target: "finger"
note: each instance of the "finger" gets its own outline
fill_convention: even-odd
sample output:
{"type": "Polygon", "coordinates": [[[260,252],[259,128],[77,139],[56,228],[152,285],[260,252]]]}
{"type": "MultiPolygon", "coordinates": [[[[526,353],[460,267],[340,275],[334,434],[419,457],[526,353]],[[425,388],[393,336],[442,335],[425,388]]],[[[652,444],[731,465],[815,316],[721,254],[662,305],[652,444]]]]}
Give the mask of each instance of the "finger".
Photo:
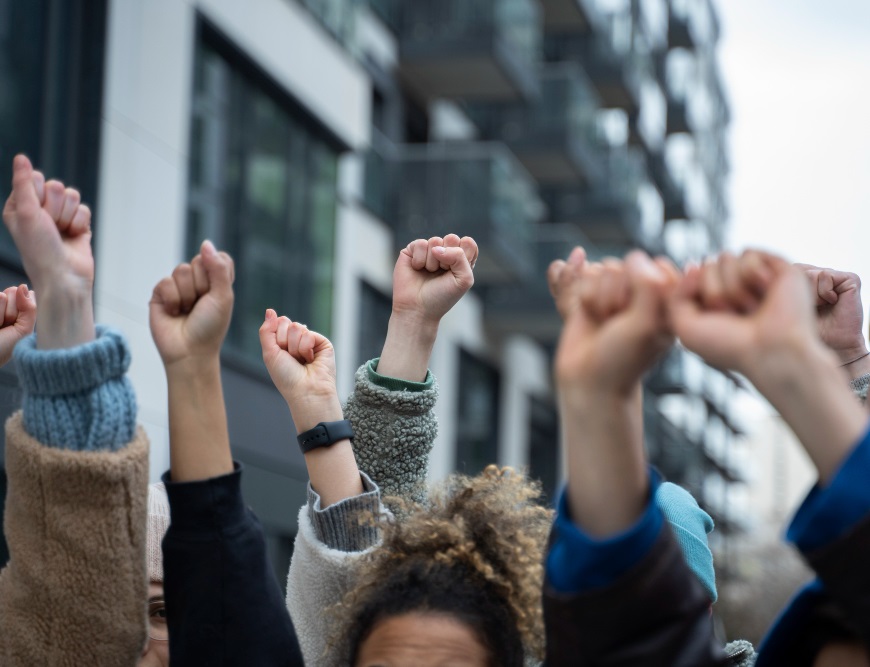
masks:
{"type": "Polygon", "coordinates": [[[32,178],[37,198],[40,206],[44,203],[45,193],[45,177],[41,171],[34,170],[32,173],[32,178]]]}
{"type": "Polygon", "coordinates": [[[276,341],[279,347],[284,350],[288,350],[288,335],[291,325],[293,324],[291,320],[285,316],[282,316],[278,319],[276,335],[276,341]]]}
{"type": "Polygon", "coordinates": [[[163,279],[158,283],[153,292],[151,303],[159,306],[168,314],[172,316],[176,316],[180,314],[180,309],[181,299],[176,282],[173,278],[168,277],[163,279]]]}
{"type": "Polygon", "coordinates": [[[64,205],[65,189],[63,184],[56,180],[49,180],[45,186],[45,202],[43,208],[56,223],[59,219],[64,205]]]}
{"type": "Polygon", "coordinates": [[[194,288],[198,298],[209,291],[209,279],[201,255],[197,255],[192,259],[190,264],[192,269],[193,274],[194,288]]]}
{"type": "Polygon", "coordinates": [[[823,269],[819,272],[814,291],[818,299],[825,303],[832,305],[836,304],[839,300],[839,296],[835,288],[835,281],[831,271],[823,269]]]}
{"type": "Polygon", "coordinates": [[[234,283],[235,277],[235,272],[234,261],[228,253],[224,251],[219,251],[218,254],[223,260],[229,264],[230,270],[230,280],[231,284],[234,283]]]}
{"type": "Polygon", "coordinates": [[[636,308],[643,318],[644,323],[651,326],[660,326],[667,321],[664,317],[666,301],[670,295],[669,291],[672,286],[669,275],[643,251],[633,251],[626,256],[625,263],[625,274],[630,284],[632,309],[636,308]]]}
{"type": "Polygon", "coordinates": [[[656,264],[663,272],[671,283],[675,285],[679,282],[682,276],[680,271],[671,259],[665,256],[658,256],[653,259],[656,264]]]}
{"type": "Polygon", "coordinates": [[[58,219],[58,228],[65,233],[70,226],[81,202],[80,193],[76,190],[72,188],[66,188],[64,192],[63,204],[60,215],[58,219]]]}
{"type": "Polygon", "coordinates": [[[479,249],[475,240],[472,237],[466,236],[460,239],[460,247],[464,250],[470,266],[473,270],[479,257],[479,249]]]}
{"type": "Polygon", "coordinates": [[[15,304],[18,312],[17,314],[16,325],[22,335],[28,335],[34,331],[37,315],[37,307],[34,292],[28,289],[27,284],[21,284],[16,288],[15,299],[15,304]]]}
{"type": "Polygon", "coordinates": [[[25,155],[17,155],[13,162],[13,189],[12,196],[15,202],[15,208],[22,216],[29,217],[35,216],[41,205],[41,200],[38,196],[34,181],[34,171],[30,161],[25,155]]]}
{"type": "Polygon", "coordinates": [[[19,312],[17,302],[17,297],[18,287],[11,287],[4,290],[3,294],[5,298],[5,303],[3,311],[3,319],[2,326],[7,326],[15,323],[18,317],[19,312]]]}
{"type": "Polygon", "coordinates": [[[558,301],[562,290],[561,278],[568,265],[564,260],[558,259],[551,262],[547,270],[546,274],[548,285],[551,295],[555,301],[558,301]]]}
{"type": "Polygon", "coordinates": [[[738,266],[740,277],[745,286],[752,291],[755,295],[763,297],[775,277],[773,272],[765,259],[765,254],[754,250],[746,250],[741,255],[738,261],[738,266]]]}
{"type": "Polygon", "coordinates": [[[314,360],[315,354],[314,350],[316,342],[316,338],[315,333],[309,330],[305,330],[300,338],[299,349],[299,356],[304,359],[306,363],[312,363],[314,360]]]}
{"type": "Polygon", "coordinates": [[[452,273],[455,283],[464,292],[471,288],[474,283],[474,276],[466,255],[463,249],[458,247],[448,248],[441,246],[437,246],[432,249],[432,253],[439,266],[443,266],[452,273]]]}
{"type": "Polygon", "coordinates": [[[213,244],[210,240],[204,240],[201,246],[200,254],[203,260],[203,265],[208,277],[210,289],[223,293],[232,292],[232,285],[234,277],[234,265],[233,261],[229,255],[225,253],[219,253],[213,244]]]}
{"type": "Polygon", "coordinates": [[[727,251],[720,256],[718,263],[719,278],[724,290],[724,296],[731,307],[741,312],[751,312],[757,307],[759,303],[756,297],[744,284],[740,276],[737,257],[727,251]]]}
{"type": "Polygon", "coordinates": [[[301,363],[309,363],[301,351],[302,339],[308,331],[307,327],[303,324],[296,322],[292,322],[288,330],[287,349],[289,353],[301,363]]]}
{"type": "Polygon", "coordinates": [[[586,314],[593,319],[597,320],[600,319],[598,313],[598,296],[600,289],[600,284],[603,268],[600,263],[587,263],[579,277],[577,292],[580,305],[586,314]]]}
{"type": "Polygon", "coordinates": [[[706,260],[702,268],[701,277],[701,297],[703,305],[708,309],[715,310],[723,310],[727,308],[727,301],[725,297],[725,293],[718,268],[718,260],[714,256],[706,260]]]}
{"type": "Polygon", "coordinates": [[[437,248],[443,249],[443,238],[435,236],[428,240],[427,255],[425,267],[428,272],[436,272],[440,270],[446,270],[447,267],[442,267],[440,261],[440,253],[437,257],[433,251],[437,248]]]}
{"type": "Polygon", "coordinates": [[[411,243],[411,266],[416,270],[421,270],[425,268],[428,251],[428,242],[424,239],[417,239],[411,243]]]}
{"type": "Polygon", "coordinates": [[[630,289],[623,263],[612,258],[606,258],[602,263],[603,268],[600,283],[598,297],[598,313],[600,318],[604,319],[622,311],[628,305],[630,294],[630,289]]]}
{"type": "Polygon", "coordinates": [[[193,273],[191,265],[186,262],[177,266],[171,275],[176,284],[180,299],[180,306],[181,312],[188,313],[193,307],[197,300],[197,296],[193,279],[193,273]]]}
{"type": "Polygon", "coordinates": [[[265,313],[264,321],[259,330],[259,337],[264,360],[277,349],[276,335],[279,321],[276,312],[272,309],[267,309],[265,313]]]}
{"type": "Polygon", "coordinates": [[[91,226],[91,218],[92,216],[90,208],[85,203],[78,206],[70,224],[66,231],[69,236],[77,236],[89,231],[91,226]]]}
{"type": "Polygon", "coordinates": [[[5,327],[11,324],[15,321],[17,314],[17,309],[15,309],[15,313],[11,319],[7,314],[9,307],[9,291],[17,288],[8,288],[0,293],[0,314],[2,314],[3,318],[0,322],[0,327],[5,327]]]}
{"type": "Polygon", "coordinates": [[[444,237],[443,242],[444,247],[461,247],[461,239],[457,234],[451,233],[444,237]]]}

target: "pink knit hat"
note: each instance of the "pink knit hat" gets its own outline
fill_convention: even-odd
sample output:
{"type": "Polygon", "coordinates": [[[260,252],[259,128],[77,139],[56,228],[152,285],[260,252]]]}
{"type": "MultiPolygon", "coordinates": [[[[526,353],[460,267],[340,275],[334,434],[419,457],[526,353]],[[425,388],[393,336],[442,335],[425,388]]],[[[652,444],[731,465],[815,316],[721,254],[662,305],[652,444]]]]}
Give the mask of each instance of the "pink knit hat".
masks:
{"type": "Polygon", "coordinates": [[[149,484],[148,491],[148,518],[146,552],[149,581],[154,582],[163,582],[162,550],[161,546],[162,540],[170,524],[170,512],[167,494],[163,483],[149,484]]]}

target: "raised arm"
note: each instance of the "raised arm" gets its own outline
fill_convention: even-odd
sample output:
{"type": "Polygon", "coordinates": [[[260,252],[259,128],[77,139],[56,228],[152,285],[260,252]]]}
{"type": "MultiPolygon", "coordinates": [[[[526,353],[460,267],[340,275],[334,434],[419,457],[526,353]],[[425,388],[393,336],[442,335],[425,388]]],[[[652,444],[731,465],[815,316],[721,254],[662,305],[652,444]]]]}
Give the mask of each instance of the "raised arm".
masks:
{"type": "Polygon", "coordinates": [[[220,349],[230,322],[233,304],[233,261],[206,240],[194,260],[179,266],[156,286],[150,305],[151,331],[164,364],[168,383],[171,469],[164,477],[170,503],[171,523],[163,543],[165,594],[172,665],[235,664],[302,665],[302,660],[294,630],[267,555],[265,537],[259,522],[243,501],[240,486],[241,469],[232,462],[220,374],[220,349]]]}
{"type": "Polygon", "coordinates": [[[779,257],[749,250],[738,258],[725,255],[688,274],[671,307],[674,325],[685,345],[718,367],[735,369],[749,378],[789,424],[817,469],[819,481],[799,509],[788,530],[788,537],[802,552],[821,579],[800,592],[761,646],[756,664],[760,667],[779,665],[867,665],[870,643],[870,581],[865,570],[870,554],[870,494],[867,483],[870,472],[870,442],[866,414],[852,398],[843,380],[841,359],[821,340],[814,312],[816,289],[810,290],[802,273],[779,257]],[[754,296],[755,304],[742,305],[740,294],[754,296]]]}
{"type": "Polygon", "coordinates": [[[655,499],[660,481],[648,469],[643,446],[641,377],[674,341],[667,317],[667,298],[677,281],[677,272],[666,260],[652,260],[640,251],[631,254],[623,261],[612,259],[590,264],[580,248],[565,262],[553,262],[548,277],[557,307],[565,322],[555,358],[555,373],[568,477],[567,488],[561,497],[547,561],[544,600],[548,665],[721,665],[723,659],[714,639],[709,614],[710,596],[689,569],[655,499]]]}
{"type": "Polygon", "coordinates": [[[472,238],[448,234],[445,238],[416,239],[400,252],[393,274],[393,303],[387,337],[380,357],[364,365],[357,373],[354,393],[348,399],[344,415],[352,422],[356,435],[354,449],[359,466],[379,485],[385,498],[398,497],[423,503],[429,455],[437,433],[437,423],[432,412],[437,396],[437,386],[432,375],[427,370],[441,320],[474,284],[473,267],[478,257],[478,246],[472,238]]]}
{"type": "MultiPolygon", "coordinates": [[[[121,334],[94,325],[92,302],[94,267],[90,244],[90,210],[80,203],[79,193],[57,181],[46,181],[25,156],[16,156],[13,167],[13,189],[2,215],[40,298],[39,334],[23,338],[15,348],[16,365],[23,394],[23,414],[15,414],[6,424],[6,470],[8,477],[5,529],[12,559],[0,576],[0,662],[5,665],[62,664],[73,659],[90,664],[135,664],[146,642],[145,512],[148,448],[144,433],[135,429],[135,397],[125,375],[131,355],[121,334]]],[[[0,357],[7,360],[12,345],[33,327],[35,296],[23,286],[5,292],[4,328],[0,330],[0,357]]]]}

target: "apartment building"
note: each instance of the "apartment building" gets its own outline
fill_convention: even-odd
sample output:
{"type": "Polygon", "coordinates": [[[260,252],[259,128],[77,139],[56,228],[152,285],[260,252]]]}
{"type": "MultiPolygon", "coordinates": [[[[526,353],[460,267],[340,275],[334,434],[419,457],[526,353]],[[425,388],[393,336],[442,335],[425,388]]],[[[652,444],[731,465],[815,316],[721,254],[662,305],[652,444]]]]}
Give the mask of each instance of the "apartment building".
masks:
{"type": "MultiPolygon", "coordinates": [[[[337,349],[340,394],[348,396],[357,365],[379,353],[389,316],[392,269],[398,250],[413,239],[452,231],[476,237],[481,249],[474,290],[445,318],[431,362],[441,390],[437,413],[440,431],[430,465],[433,479],[457,469],[475,472],[488,462],[530,467],[551,494],[559,480],[558,429],[549,368],[559,326],[543,277],[548,262],[582,243],[597,257],[639,247],[683,261],[713,251],[720,245],[727,216],[723,186],[728,166],[723,140],[729,114],[716,64],[717,22],[711,0],[97,0],[88,2],[0,0],[0,182],[8,183],[13,153],[26,150],[44,170],[77,185],[94,210],[97,317],[127,332],[134,353],[131,377],[139,398],[139,418],[152,439],[152,479],[168,468],[167,398],[162,368],[148,331],[147,304],[154,284],[209,237],[236,260],[236,310],[223,355],[223,375],[234,455],[245,464],[245,496],[265,524],[276,557],[289,554],[307,478],[288,410],[262,367],[256,331],[268,306],[328,335],[337,349]]],[[[727,486],[741,477],[728,458],[738,430],[727,407],[736,384],[677,349],[651,377],[646,405],[650,453],[668,475],[687,484],[728,528],[727,486]]],[[[0,277],[9,285],[22,279],[21,266],[8,237],[0,233],[0,277]]],[[[0,370],[0,405],[10,413],[19,402],[13,368],[0,370]]]]}

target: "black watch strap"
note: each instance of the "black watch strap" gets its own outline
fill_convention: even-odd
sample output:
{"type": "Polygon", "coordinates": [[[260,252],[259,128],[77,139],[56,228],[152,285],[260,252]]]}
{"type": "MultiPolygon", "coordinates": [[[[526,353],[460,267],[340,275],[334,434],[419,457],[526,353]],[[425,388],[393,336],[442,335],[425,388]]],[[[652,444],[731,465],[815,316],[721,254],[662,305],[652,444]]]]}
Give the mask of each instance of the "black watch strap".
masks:
{"type": "Polygon", "coordinates": [[[297,440],[301,449],[303,454],[321,447],[326,447],[344,439],[349,439],[353,440],[354,434],[350,421],[346,420],[329,422],[321,422],[311,429],[302,433],[297,436],[297,440]]]}

